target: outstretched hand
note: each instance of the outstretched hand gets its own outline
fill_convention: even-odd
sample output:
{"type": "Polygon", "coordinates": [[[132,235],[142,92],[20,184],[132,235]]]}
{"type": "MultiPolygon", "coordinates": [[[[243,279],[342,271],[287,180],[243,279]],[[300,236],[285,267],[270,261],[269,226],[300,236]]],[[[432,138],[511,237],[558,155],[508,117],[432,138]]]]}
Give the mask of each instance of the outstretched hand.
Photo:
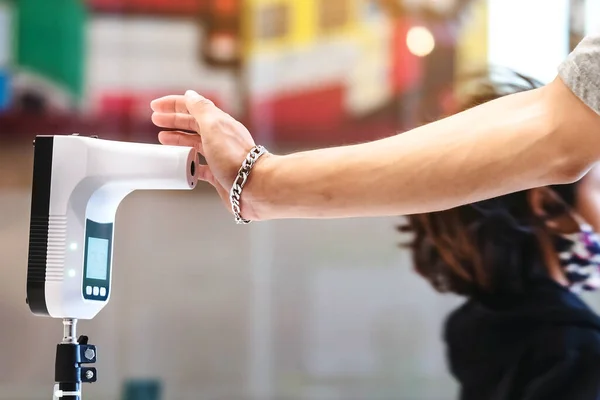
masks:
{"type": "MultiPolygon", "coordinates": [[[[206,159],[207,165],[198,166],[198,179],[210,183],[216,190],[230,211],[229,191],[244,159],[255,144],[254,140],[249,131],[243,125],[228,114],[216,107],[214,103],[193,91],[188,91],[184,96],[178,95],[165,96],[151,102],[151,107],[153,111],[152,120],[154,124],[162,128],[169,129],[159,133],[159,141],[165,145],[171,145],[193,147],[206,159]],[[197,134],[185,133],[191,130],[197,134]]],[[[242,215],[248,219],[258,219],[251,204],[252,193],[248,184],[242,196],[242,215]]]]}

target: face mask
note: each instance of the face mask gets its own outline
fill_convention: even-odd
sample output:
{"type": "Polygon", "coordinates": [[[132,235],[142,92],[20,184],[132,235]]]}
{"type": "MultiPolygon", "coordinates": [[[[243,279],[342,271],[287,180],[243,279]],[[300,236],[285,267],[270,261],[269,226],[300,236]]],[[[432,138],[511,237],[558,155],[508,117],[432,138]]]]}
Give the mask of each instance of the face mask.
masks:
{"type": "Polygon", "coordinates": [[[600,236],[594,232],[592,227],[586,224],[582,224],[580,228],[580,232],[560,235],[557,239],[556,248],[558,252],[560,263],[569,283],[569,287],[573,292],[592,291],[600,289],[600,236]]]}

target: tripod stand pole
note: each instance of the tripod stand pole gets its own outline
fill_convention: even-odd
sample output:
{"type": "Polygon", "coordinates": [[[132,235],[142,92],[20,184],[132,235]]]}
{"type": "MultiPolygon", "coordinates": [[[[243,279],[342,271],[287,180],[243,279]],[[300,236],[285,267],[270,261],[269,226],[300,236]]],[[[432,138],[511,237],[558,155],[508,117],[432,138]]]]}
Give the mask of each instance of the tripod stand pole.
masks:
{"type": "Polygon", "coordinates": [[[57,345],[55,365],[55,383],[53,395],[53,400],[81,400],[81,383],[96,382],[96,369],[92,367],[82,367],[82,364],[92,364],[96,362],[96,346],[88,344],[88,336],[81,336],[76,340],[76,319],[63,319],[64,330],[63,339],[61,343],[57,345]]]}

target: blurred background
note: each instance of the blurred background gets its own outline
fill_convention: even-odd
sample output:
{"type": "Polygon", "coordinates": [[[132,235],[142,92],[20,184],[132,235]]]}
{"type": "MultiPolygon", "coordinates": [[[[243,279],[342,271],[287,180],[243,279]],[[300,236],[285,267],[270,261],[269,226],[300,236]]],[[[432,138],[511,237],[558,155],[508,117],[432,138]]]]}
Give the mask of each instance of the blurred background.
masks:
{"type": "MultiPolygon", "coordinates": [[[[33,139],[37,134],[95,134],[108,139],[155,143],[158,129],[151,124],[149,102],[156,97],[195,89],[249,126],[259,142],[278,152],[354,143],[394,134],[452,112],[463,77],[491,66],[508,67],[548,83],[554,77],[557,65],[586,33],[600,29],[600,0],[0,0],[0,363],[0,400],[49,399],[52,391],[55,345],[63,338],[61,321],[33,317],[25,303],[25,293],[33,139]]],[[[443,400],[456,398],[456,386],[447,371],[440,331],[447,313],[460,303],[460,298],[438,295],[413,273],[409,254],[397,245],[408,239],[395,233],[402,217],[324,221],[276,221],[237,227],[212,191],[202,186],[192,193],[135,193],[126,199],[117,213],[112,302],[92,321],[83,321],[78,326],[99,348],[99,383],[85,386],[85,399],[328,400],[443,400]]],[[[588,299],[598,309],[600,299],[588,299]]]]}

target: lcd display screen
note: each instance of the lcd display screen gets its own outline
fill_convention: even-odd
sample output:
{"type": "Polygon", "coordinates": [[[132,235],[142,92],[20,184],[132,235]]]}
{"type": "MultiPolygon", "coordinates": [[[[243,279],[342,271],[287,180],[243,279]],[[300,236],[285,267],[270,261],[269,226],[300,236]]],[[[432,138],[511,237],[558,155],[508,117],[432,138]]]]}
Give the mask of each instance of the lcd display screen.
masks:
{"type": "Polygon", "coordinates": [[[109,240],[99,238],[89,237],[87,245],[87,263],[86,278],[90,279],[107,280],[109,249],[109,240]]]}

